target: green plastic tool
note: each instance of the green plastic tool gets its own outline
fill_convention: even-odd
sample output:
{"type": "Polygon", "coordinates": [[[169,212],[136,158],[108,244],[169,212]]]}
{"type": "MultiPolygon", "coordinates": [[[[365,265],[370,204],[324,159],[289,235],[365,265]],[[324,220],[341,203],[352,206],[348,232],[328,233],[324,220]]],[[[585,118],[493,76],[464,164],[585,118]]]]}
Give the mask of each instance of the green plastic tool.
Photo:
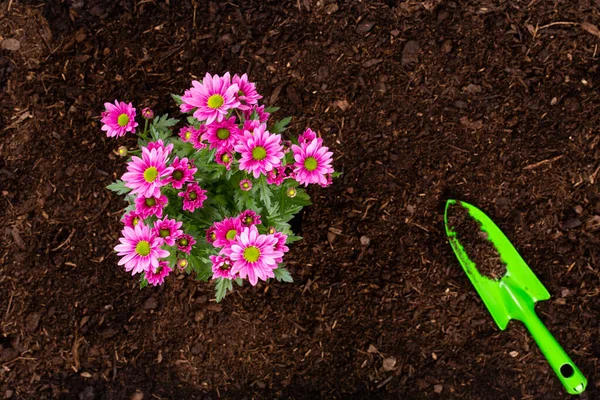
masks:
{"type": "Polygon", "coordinates": [[[515,319],[524,323],[557,376],[569,394],[581,394],[586,388],[587,380],[578,368],[537,316],[534,309],[536,302],[549,299],[551,295],[531,270],[508,239],[487,215],[477,208],[467,203],[455,200],[447,200],[444,219],[447,237],[460,263],[491,314],[494,320],[501,330],[505,330],[510,319],[515,319]],[[448,224],[448,211],[451,206],[462,206],[468,211],[469,215],[481,225],[481,231],[487,233],[487,237],[495,247],[506,267],[506,273],[498,280],[493,280],[480,274],[475,265],[470,259],[457,237],[457,232],[448,224]]]}

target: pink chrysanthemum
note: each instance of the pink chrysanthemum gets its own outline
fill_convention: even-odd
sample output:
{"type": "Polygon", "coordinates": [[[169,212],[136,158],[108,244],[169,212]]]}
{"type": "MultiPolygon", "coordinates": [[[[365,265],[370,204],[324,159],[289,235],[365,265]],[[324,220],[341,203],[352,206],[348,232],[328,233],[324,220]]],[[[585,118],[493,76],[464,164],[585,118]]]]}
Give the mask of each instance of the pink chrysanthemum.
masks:
{"type": "Polygon", "coordinates": [[[104,124],[100,129],[106,132],[107,137],[122,137],[128,132],[134,133],[139,123],[135,122],[136,110],[131,103],[120,102],[116,100],[114,104],[107,102],[104,105],[106,110],[102,114],[101,122],[104,124]]]}
{"type": "Polygon", "coordinates": [[[181,160],[176,156],[173,160],[171,166],[173,170],[168,180],[175,189],[181,189],[185,183],[194,181],[194,175],[198,170],[191,164],[187,158],[182,158],[181,160]]]}
{"type": "Polygon", "coordinates": [[[182,222],[174,219],[168,219],[168,216],[165,216],[165,218],[161,220],[156,221],[152,230],[153,234],[163,240],[165,244],[170,246],[174,246],[176,241],[183,233],[182,229],[181,231],[182,222]]]}
{"type": "Polygon", "coordinates": [[[299,134],[298,140],[299,144],[308,143],[312,142],[313,140],[317,138],[317,137],[316,133],[309,128],[307,128],[300,136],[299,134]]]}
{"type": "Polygon", "coordinates": [[[299,146],[293,145],[292,149],[296,163],[294,165],[294,171],[296,175],[296,180],[301,184],[307,185],[311,183],[327,184],[327,179],[326,175],[334,172],[333,168],[331,165],[333,153],[328,151],[328,147],[322,146],[317,137],[308,143],[303,143],[299,146]]]}
{"type": "Polygon", "coordinates": [[[186,210],[192,212],[197,208],[201,208],[203,203],[207,198],[205,194],[207,191],[201,188],[198,184],[194,183],[188,183],[187,187],[185,192],[181,192],[177,195],[184,198],[183,203],[183,210],[186,210]]]}
{"type": "Polygon", "coordinates": [[[255,129],[252,133],[246,131],[240,144],[235,146],[235,151],[239,152],[241,156],[239,168],[246,171],[253,173],[254,178],[258,178],[262,174],[266,174],[275,167],[279,166],[284,155],[282,151],[281,139],[281,135],[272,135],[266,130],[264,124],[255,129]]]}
{"type": "Polygon", "coordinates": [[[136,211],[130,211],[123,216],[121,220],[124,224],[124,225],[128,227],[133,228],[139,223],[143,221],[144,217],[143,219],[136,211]]]}
{"type": "Polygon", "coordinates": [[[329,173],[325,175],[326,181],[325,183],[320,182],[319,184],[321,187],[325,187],[330,186],[333,182],[332,178],[332,174],[330,173],[329,173]]]}
{"type": "Polygon", "coordinates": [[[212,263],[212,269],[213,275],[212,279],[222,278],[229,279],[233,279],[236,275],[231,273],[232,263],[230,259],[226,257],[211,255],[209,257],[212,263]]]}
{"type": "Polygon", "coordinates": [[[195,240],[191,235],[187,234],[182,234],[176,241],[177,246],[179,251],[186,253],[186,254],[190,254],[192,246],[197,242],[195,240]]]}
{"type": "Polygon", "coordinates": [[[119,260],[118,265],[124,265],[126,271],[130,271],[134,274],[146,271],[150,268],[157,268],[159,264],[158,259],[169,256],[169,252],[160,248],[162,240],[152,234],[149,228],[142,223],[138,223],[134,228],[125,227],[122,232],[123,237],[118,240],[122,243],[114,247],[117,252],[118,256],[123,257],[119,260]]]}
{"type": "Polygon", "coordinates": [[[252,188],[252,182],[248,179],[242,179],[240,182],[240,186],[241,190],[246,191],[250,191],[252,188]]]}
{"type": "Polygon", "coordinates": [[[236,123],[236,117],[232,117],[219,122],[212,123],[206,127],[206,132],[203,137],[210,145],[210,149],[221,149],[230,150],[239,139],[241,133],[236,123]]]}
{"type": "MultiPolygon", "coordinates": [[[[192,82],[193,87],[186,91],[182,97],[183,103],[195,108],[197,108],[192,115],[200,121],[206,120],[206,124],[210,124],[214,121],[222,121],[227,114],[228,110],[239,107],[240,103],[237,99],[237,94],[239,90],[238,85],[231,83],[230,74],[226,73],[222,78],[217,75],[211,76],[208,72],[201,83],[197,81],[192,82]]],[[[189,108],[180,106],[182,112],[186,112],[189,108]]]]}
{"type": "MultiPolygon", "coordinates": [[[[277,239],[276,245],[275,243],[274,248],[276,251],[280,251],[283,253],[285,253],[289,251],[289,249],[286,245],[287,237],[288,236],[280,232],[276,232],[272,235],[277,239]]],[[[276,259],[277,263],[281,263],[283,260],[283,254],[281,257],[276,259]]]]}
{"type": "Polygon", "coordinates": [[[284,174],[285,176],[284,180],[285,179],[296,179],[296,175],[294,171],[294,167],[295,168],[293,164],[289,164],[285,166],[284,174]]]}
{"type": "Polygon", "coordinates": [[[153,142],[149,142],[147,145],[148,150],[157,149],[162,149],[162,150],[166,155],[166,156],[170,155],[171,152],[174,146],[173,144],[168,144],[170,145],[165,146],[163,141],[162,140],[162,139],[157,140],[159,141],[153,142]]]}
{"type": "Polygon", "coordinates": [[[250,109],[252,105],[257,104],[258,100],[262,98],[262,96],[258,94],[255,83],[248,81],[247,74],[243,74],[241,77],[236,74],[232,80],[233,83],[238,85],[237,97],[240,102],[239,109],[243,110],[250,109]]]}
{"type": "Polygon", "coordinates": [[[245,110],[243,110],[244,115],[247,120],[252,120],[252,119],[260,121],[262,123],[266,123],[270,117],[270,113],[266,112],[265,110],[265,106],[263,105],[259,107],[259,106],[256,105],[252,107],[245,110]],[[252,118],[253,113],[255,113],[255,118],[252,118]]]}
{"type": "Polygon", "coordinates": [[[166,161],[167,155],[162,149],[154,149],[150,150],[144,147],[142,150],[142,158],[135,156],[132,157],[132,161],[128,164],[127,172],[122,177],[126,187],[133,189],[131,193],[147,197],[160,197],[160,187],[165,185],[167,182],[166,178],[172,173],[172,168],[166,166],[166,161]]]}
{"type": "Polygon", "coordinates": [[[221,253],[229,257],[234,262],[231,272],[238,275],[242,278],[247,278],[254,287],[259,279],[264,280],[274,277],[273,270],[277,268],[277,263],[276,259],[283,257],[283,251],[274,250],[278,240],[272,235],[260,235],[255,225],[243,230],[232,245],[221,250],[221,253]]]}
{"type": "Polygon", "coordinates": [[[289,153],[291,149],[292,143],[290,140],[284,140],[283,142],[282,140],[283,150],[284,154],[285,154],[289,153]]]}
{"type": "MultiPolygon", "coordinates": [[[[245,119],[243,126],[243,132],[248,131],[251,133],[255,130],[253,129],[259,128],[262,124],[266,130],[266,124],[263,123],[258,120],[245,119]]],[[[243,133],[241,133],[239,139],[241,140],[243,137],[243,133]]]]}
{"type": "Polygon", "coordinates": [[[216,239],[212,244],[216,247],[220,247],[227,246],[234,242],[237,236],[242,231],[243,227],[239,218],[235,217],[231,217],[219,222],[214,223],[216,239]]]}
{"type": "Polygon", "coordinates": [[[183,126],[179,131],[178,134],[183,141],[186,142],[190,142],[196,130],[193,126],[183,126]]]}
{"type": "Polygon", "coordinates": [[[239,216],[240,222],[241,222],[243,226],[248,227],[255,225],[260,225],[261,223],[261,216],[252,210],[244,210],[239,216]]]}
{"type": "Polygon", "coordinates": [[[207,243],[212,244],[217,240],[216,231],[217,228],[213,225],[214,226],[209,227],[206,232],[206,239],[207,243]]]}
{"type": "MultiPolygon", "coordinates": [[[[195,107],[189,104],[183,103],[181,104],[180,105],[180,111],[183,113],[187,113],[195,109],[195,107]]],[[[192,95],[191,91],[192,90],[188,89],[184,91],[184,95],[181,97],[191,97],[192,95]]]]}
{"type": "Polygon", "coordinates": [[[207,147],[207,144],[203,142],[204,136],[206,132],[206,127],[205,125],[201,125],[199,129],[194,129],[192,133],[192,135],[190,141],[195,149],[200,150],[201,150],[207,147]]]}
{"type": "Polygon", "coordinates": [[[150,196],[151,197],[139,196],[135,199],[136,212],[145,219],[152,215],[162,218],[164,208],[168,202],[168,198],[164,195],[158,197],[150,196]]]}
{"type": "Polygon", "coordinates": [[[275,167],[270,171],[268,172],[267,177],[267,183],[269,184],[273,184],[277,186],[280,186],[283,182],[286,176],[285,173],[285,167],[283,166],[278,166],[280,167],[275,167]]]}
{"type": "Polygon", "coordinates": [[[154,286],[161,285],[164,283],[164,280],[170,273],[172,271],[168,262],[166,261],[160,261],[158,267],[149,269],[145,272],[145,276],[148,283],[154,286]]]}
{"type": "Polygon", "coordinates": [[[217,163],[225,166],[227,170],[230,170],[233,159],[233,158],[232,154],[228,151],[224,149],[220,149],[216,154],[215,156],[215,160],[217,163]]]}

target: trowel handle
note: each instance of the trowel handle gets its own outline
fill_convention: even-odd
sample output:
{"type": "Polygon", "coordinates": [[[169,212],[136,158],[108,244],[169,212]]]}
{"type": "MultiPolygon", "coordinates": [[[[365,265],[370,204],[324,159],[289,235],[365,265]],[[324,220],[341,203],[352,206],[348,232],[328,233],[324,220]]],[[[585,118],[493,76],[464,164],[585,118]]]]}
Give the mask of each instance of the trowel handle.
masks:
{"type": "Polygon", "coordinates": [[[585,389],[588,381],[578,368],[549,331],[533,310],[528,315],[524,322],[542,352],[548,361],[550,365],[569,394],[581,394],[585,389]]]}

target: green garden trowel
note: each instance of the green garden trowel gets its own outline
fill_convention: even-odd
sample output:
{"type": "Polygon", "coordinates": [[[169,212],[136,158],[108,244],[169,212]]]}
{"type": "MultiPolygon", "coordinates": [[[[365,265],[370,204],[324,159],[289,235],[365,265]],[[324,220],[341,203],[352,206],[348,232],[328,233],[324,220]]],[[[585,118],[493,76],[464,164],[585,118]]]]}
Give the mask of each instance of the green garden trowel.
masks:
{"type": "Polygon", "coordinates": [[[477,208],[467,203],[454,200],[447,200],[444,219],[446,232],[450,243],[460,263],[491,314],[494,320],[501,330],[505,330],[510,319],[515,319],[524,323],[552,368],[566,389],[569,394],[581,394],[586,388],[587,380],[535,313],[534,307],[537,301],[550,299],[550,294],[534,274],[508,239],[487,215],[477,208]],[[463,206],[470,216],[480,224],[482,233],[487,234],[487,239],[494,245],[502,261],[506,266],[506,273],[497,281],[482,275],[466,253],[465,248],[458,240],[457,233],[448,222],[448,211],[451,206],[458,207],[463,206]]]}

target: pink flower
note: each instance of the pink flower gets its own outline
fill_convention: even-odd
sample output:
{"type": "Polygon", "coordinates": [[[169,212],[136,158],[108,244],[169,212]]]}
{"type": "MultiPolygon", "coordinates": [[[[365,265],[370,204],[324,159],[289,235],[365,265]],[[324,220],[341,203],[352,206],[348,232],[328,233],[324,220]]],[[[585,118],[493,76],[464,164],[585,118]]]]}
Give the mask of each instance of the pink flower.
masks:
{"type": "Polygon", "coordinates": [[[106,111],[102,113],[101,121],[104,125],[100,129],[106,132],[107,137],[122,137],[128,132],[134,133],[139,123],[135,122],[136,110],[132,105],[132,103],[127,104],[123,102],[118,102],[116,99],[114,105],[107,102],[104,104],[106,111]]]}
{"type": "Polygon", "coordinates": [[[182,158],[181,160],[176,156],[173,160],[171,167],[174,169],[169,178],[169,183],[176,189],[181,189],[186,182],[194,182],[194,175],[198,170],[191,164],[187,158],[182,158]]]}
{"type": "Polygon", "coordinates": [[[284,140],[283,142],[282,140],[283,150],[284,154],[288,154],[291,149],[292,143],[290,140],[284,140]]]}
{"type": "MultiPolygon", "coordinates": [[[[206,120],[206,124],[210,124],[215,120],[219,122],[223,120],[229,109],[236,108],[241,104],[237,99],[237,94],[239,90],[238,85],[230,83],[230,73],[226,73],[222,78],[217,75],[211,76],[208,72],[201,83],[197,81],[192,82],[193,87],[186,91],[182,97],[183,103],[198,109],[194,111],[193,116],[200,121],[206,120]]],[[[190,111],[188,106],[182,108],[183,104],[180,107],[182,112],[190,111]]]]}
{"type": "Polygon", "coordinates": [[[321,182],[319,183],[321,187],[326,187],[332,184],[333,183],[332,179],[332,175],[333,174],[329,173],[324,177],[326,177],[326,181],[325,183],[321,182]]]}
{"type": "Polygon", "coordinates": [[[242,179],[240,182],[240,186],[241,190],[246,191],[250,191],[252,188],[252,182],[248,179],[242,179]]]}
{"type": "Polygon", "coordinates": [[[162,150],[158,148],[150,150],[144,147],[142,150],[142,158],[135,156],[132,157],[132,161],[128,164],[127,172],[122,177],[126,187],[133,189],[131,193],[147,197],[160,197],[160,187],[168,183],[166,178],[172,173],[172,168],[166,166],[166,159],[168,155],[162,150]]]}
{"type": "Polygon", "coordinates": [[[114,247],[119,257],[123,257],[119,260],[118,265],[124,265],[126,271],[130,271],[134,274],[146,271],[150,268],[157,268],[159,264],[158,259],[169,256],[169,252],[160,248],[162,241],[151,233],[150,229],[142,223],[138,223],[134,228],[129,227],[125,227],[122,232],[123,237],[118,240],[122,243],[114,247]]]}
{"type": "Polygon", "coordinates": [[[266,281],[266,279],[274,277],[273,270],[277,268],[277,263],[276,259],[283,257],[283,251],[274,250],[278,240],[272,235],[263,235],[259,234],[256,226],[244,228],[231,246],[222,249],[221,253],[229,257],[233,262],[232,273],[237,274],[242,278],[248,277],[250,282],[254,287],[259,279],[266,281]]]}
{"type": "Polygon", "coordinates": [[[259,214],[258,214],[252,210],[244,210],[239,216],[240,222],[241,222],[243,226],[248,227],[261,224],[261,218],[259,214]]]}
{"type": "Polygon", "coordinates": [[[257,104],[258,100],[262,98],[258,93],[256,89],[255,83],[249,82],[248,79],[247,74],[243,74],[240,78],[236,73],[232,80],[233,83],[238,85],[238,89],[237,97],[241,104],[240,103],[239,109],[242,110],[250,109],[252,105],[257,104]]]}
{"type": "Polygon", "coordinates": [[[326,175],[334,172],[333,168],[331,165],[333,153],[328,151],[328,147],[322,146],[317,137],[308,143],[303,143],[299,146],[293,145],[292,149],[296,163],[294,165],[294,171],[296,175],[296,180],[301,184],[306,186],[310,183],[318,183],[326,186],[328,180],[326,175]]]}
{"type": "Polygon", "coordinates": [[[299,134],[298,140],[299,144],[307,143],[312,142],[315,138],[316,140],[317,136],[316,133],[309,128],[307,128],[300,136],[299,134]]]}
{"type": "MultiPolygon", "coordinates": [[[[187,113],[193,110],[195,107],[189,104],[183,103],[181,104],[180,105],[180,111],[183,113],[187,113]]],[[[191,90],[188,89],[184,91],[184,95],[182,97],[192,97],[191,90]]]]}
{"type": "Polygon", "coordinates": [[[150,120],[154,118],[154,114],[153,110],[147,107],[142,110],[142,117],[145,119],[150,120]]]}
{"type": "Polygon", "coordinates": [[[148,197],[139,195],[135,200],[136,212],[145,219],[152,215],[162,218],[163,210],[168,203],[168,199],[164,194],[158,197],[150,196],[148,197]]]}
{"type": "Polygon", "coordinates": [[[270,171],[268,172],[267,177],[267,183],[269,184],[273,184],[277,186],[280,186],[283,182],[286,176],[285,173],[285,167],[283,166],[278,166],[280,167],[275,167],[270,171]]]}
{"type": "Polygon", "coordinates": [[[216,154],[215,156],[215,160],[217,163],[225,166],[227,170],[230,170],[233,158],[232,154],[228,151],[224,149],[220,149],[216,154]]]}
{"type": "Polygon", "coordinates": [[[207,126],[206,131],[202,138],[209,142],[210,148],[227,150],[232,149],[234,145],[238,140],[241,133],[236,123],[236,117],[232,117],[219,122],[213,123],[207,126]]]}
{"type": "Polygon", "coordinates": [[[226,257],[211,255],[209,257],[212,263],[212,267],[213,277],[212,279],[223,278],[227,279],[231,279],[235,278],[235,274],[231,274],[232,263],[230,259],[226,257]]]}
{"type": "Polygon", "coordinates": [[[190,235],[186,234],[182,234],[176,241],[177,246],[179,251],[189,254],[193,245],[196,243],[195,239],[190,235]]]}
{"type": "Polygon", "coordinates": [[[156,221],[152,230],[153,235],[158,237],[163,240],[163,242],[169,246],[175,246],[175,240],[179,238],[183,233],[183,232],[180,228],[183,222],[172,219],[168,219],[168,216],[165,216],[165,218],[161,220],[160,219],[156,221]]]}
{"type": "Polygon", "coordinates": [[[136,211],[130,211],[123,216],[121,220],[124,224],[124,225],[128,227],[133,228],[139,223],[143,221],[144,217],[143,219],[136,211]]]}
{"type": "Polygon", "coordinates": [[[164,153],[168,156],[171,152],[174,146],[173,144],[168,144],[170,145],[165,146],[163,141],[160,138],[158,141],[154,142],[149,142],[147,145],[148,150],[157,149],[162,149],[164,153]]]}
{"type": "Polygon", "coordinates": [[[271,134],[266,130],[264,124],[252,132],[245,131],[241,143],[235,146],[235,151],[239,152],[241,156],[239,168],[246,171],[253,173],[254,178],[258,178],[262,174],[266,174],[275,167],[279,166],[284,155],[281,144],[281,136],[271,134]]]}
{"type": "Polygon", "coordinates": [[[167,261],[160,261],[158,267],[149,269],[145,272],[145,276],[148,283],[154,286],[161,285],[164,283],[164,280],[170,273],[172,271],[167,261]]]}
{"type": "MultiPolygon", "coordinates": [[[[289,251],[289,249],[286,245],[287,237],[288,236],[280,232],[276,232],[272,234],[277,240],[276,245],[275,243],[274,248],[276,251],[280,251],[283,253],[285,253],[289,251]]],[[[276,259],[277,263],[281,263],[283,260],[283,256],[281,257],[276,259]]]]}
{"type": "MultiPolygon", "coordinates": [[[[245,119],[243,126],[243,131],[248,131],[251,133],[253,132],[255,128],[259,128],[262,125],[264,125],[264,129],[267,129],[266,124],[262,123],[258,120],[245,119]]],[[[242,133],[239,138],[240,140],[243,136],[243,135],[242,133]]]]}
{"type": "Polygon", "coordinates": [[[214,243],[217,238],[216,233],[216,228],[213,224],[213,226],[209,227],[206,232],[206,239],[207,243],[211,244],[215,244],[214,243]]]}
{"type": "Polygon", "coordinates": [[[235,239],[239,233],[241,233],[243,227],[239,218],[235,217],[231,217],[219,222],[214,223],[216,239],[212,243],[214,247],[219,247],[228,246],[235,241],[235,239]]]}
{"type": "Polygon", "coordinates": [[[253,119],[256,119],[262,123],[263,123],[267,122],[270,115],[271,114],[263,110],[265,110],[265,106],[263,105],[259,107],[256,105],[252,107],[245,110],[243,110],[244,115],[247,120],[251,120],[252,115],[254,112],[256,116],[257,117],[253,119]]]}
{"type": "Polygon", "coordinates": [[[195,130],[197,130],[192,126],[187,125],[181,128],[178,133],[181,138],[184,142],[190,142],[195,130]]]}
{"type": "Polygon", "coordinates": [[[206,132],[206,126],[201,124],[200,129],[194,129],[192,133],[192,135],[190,141],[195,149],[200,150],[201,150],[207,147],[207,146],[203,141],[204,136],[206,132]]]}
{"type": "Polygon", "coordinates": [[[189,183],[185,192],[181,192],[177,195],[184,198],[183,205],[183,210],[186,210],[192,212],[197,208],[201,208],[203,203],[208,197],[204,194],[208,191],[202,189],[198,184],[194,183],[189,183]]]}

